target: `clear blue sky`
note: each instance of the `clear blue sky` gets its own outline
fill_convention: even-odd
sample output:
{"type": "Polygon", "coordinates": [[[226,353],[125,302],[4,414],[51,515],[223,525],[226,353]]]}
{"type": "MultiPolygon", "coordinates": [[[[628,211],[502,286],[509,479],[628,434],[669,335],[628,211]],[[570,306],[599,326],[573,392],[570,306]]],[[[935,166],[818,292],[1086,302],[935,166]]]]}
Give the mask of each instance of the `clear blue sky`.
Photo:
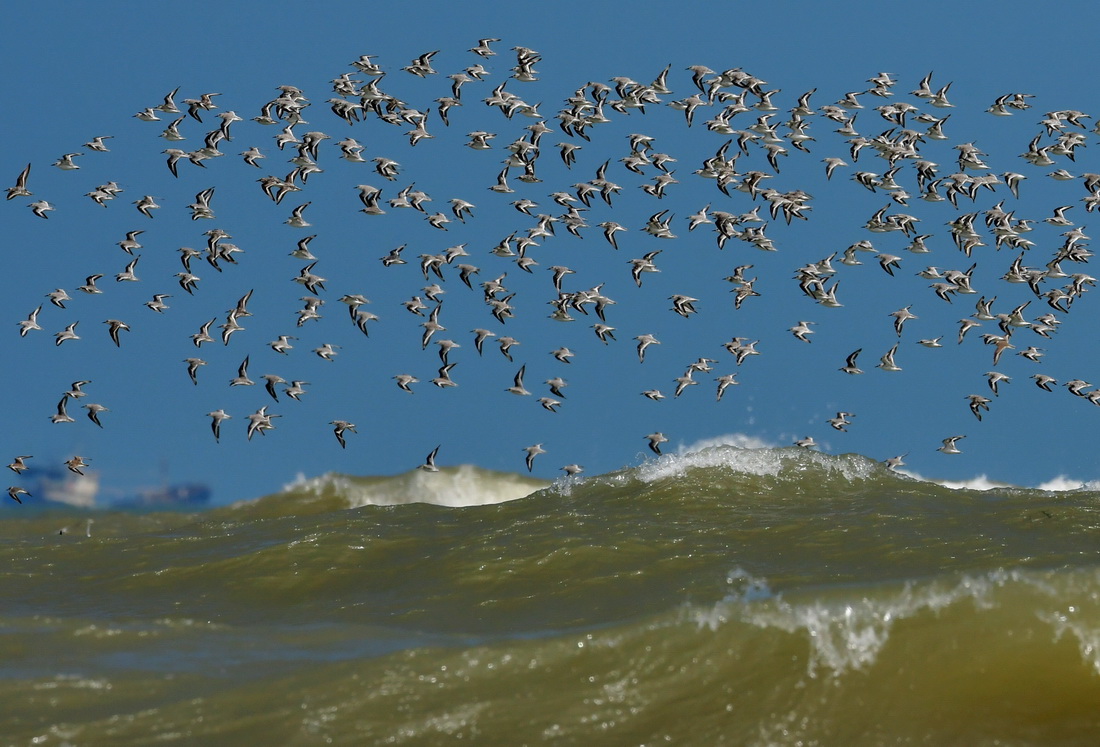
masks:
{"type": "MultiPolygon", "coordinates": [[[[1023,3],[846,4],[843,15],[819,2],[723,6],[683,3],[659,13],[566,2],[521,11],[502,3],[369,7],[359,3],[191,3],[184,7],[107,1],[88,8],[19,5],[8,8],[0,48],[7,71],[2,186],[9,187],[29,161],[32,193],[1,204],[8,269],[3,278],[2,387],[5,394],[4,453],[58,463],[78,452],[100,471],[106,497],[158,482],[165,463],[172,480],[208,481],[220,503],[273,492],[301,473],[391,474],[414,468],[439,443],[439,462],[524,472],[524,446],[544,444],[533,474],[552,480],[570,462],[595,475],[644,459],[647,433],[667,434],[665,450],[730,433],[781,445],[811,435],[831,453],[858,452],[879,460],[906,452],[910,469],[933,478],[962,479],[980,475],[1031,486],[1056,476],[1100,479],[1091,438],[1100,410],[1060,385],[1075,377],[1098,384],[1093,292],[1079,298],[1051,340],[1021,328],[996,369],[1012,378],[994,398],[985,381],[994,351],[978,335],[999,332],[990,320],[956,345],[960,319],[973,315],[978,296],[995,297],[994,314],[1030,301],[1028,321],[1051,310],[1025,286],[1000,280],[1020,252],[996,248],[982,213],[996,203],[1035,223],[1025,265],[1043,268],[1069,230],[1042,223],[1059,206],[1088,233],[1083,173],[1097,170],[1092,118],[1073,162],[1059,155],[1054,166],[1033,166],[1021,159],[1046,112],[1092,107],[1100,92],[1088,69],[1099,10],[1077,2],[1046,15],[1023,3]],[[807,154],[789,144],[769,188],[810,193],[806,221],[770,220],[766,231],[779,251],[766,253],[733,238],[720,252],[711,224],[689,233],[686,218],[707,204],[737,215],[767,203],[735,190],[729,198],[694,173],[729,137],[705,128],[722,104],[699,107],[692,127],[667,103],[694,95],[690,65],[742,69],[766,81],[781,124],[801,94],[813,89],[807,154]],[[953,206],[920,201],[912,161],[901,160],[897,180],[913,195],[905,208],[851,181],[856,170],[881,174],[890,166],[867,148],[853,162],[846,137],[819,111],[883,71],[898,81],[890,99],[864,95],[854,128],[869,139],[892,127],[873,107],[903,100],[946,121],[946,139],[918,146],[942,177],[958,171],[956,144],[975,143],[992,173],[1025,173],[1018,201],[1003,185],[953,206]],[[513,231],[522,236],[537,222],[508,204],[522,197],[539,203],[533,213],[563,214],[548,195],[592,178],[608,159],[607,178],[623,187],[611,207],[595,200],[578,239],[561,226],[527,253],[538,262],[531,273],[489,251],[513,231]],[[260,192],[259,176],[288,174],[294,152],[274,146],[280,128],[251,121],[282,84],[298,86],[311,103],[295,132],[324,131],[316,175],[277,206],[260,192]],[[374,118],[348,126],[329,110],[333,78],[368,79],[348,64],[365,54],[376,55],[383,91],[428,115],[429,138],[410,148],[407,131],[374,118]],[[667,64],[669,93],[658,103],[589,128],[590,142],[562,134],[554,116],[585,83],[625,76],[648,86],[667,64]],[[508,146],[536,119],[505,116],[481,101],[507,79],[506,89],[539,109],[552,131],[542,138],[535,184],[508,177],[513,195],[491,192],[508,146]],[[861,266],[836,266],[841,308],[826,308],[801,294],[793,273],[863,239],[902,260],[892,278],[866,253],[861,266]],[[551,320],[552,265],[568,265],[567,292],[602,286],[617,340],[604,346],[592,331],[593,315],[568,323],[551,320]],[[400,306],[432,281],[444,287],[440,339],[452,339],[455,389],[434,388],[439,361],[434,343],[421,350],[422,321],[400,306]],[[201,249],[215,226],[244,251],[223,273],[196,259],[199,288],[189,297],[176,283],[181,245],[201,249]],[[186,141],[171,144],[158,136],[176,115],[145,123],[133,117],[178,86],[177,102],[215,92],[218,109],[179,124],[186,141]],[[677,179],[661,200],[639,189],[659,172],[632,173],[623,166],[632,132],[651,136],[677,179]],[[325,277],[323,319],[295,327],[304,287],[292,281],[306,263],[288,255],[310,233],[317,274],[325,277]],[[197,149],[227,109],[244,118],[205,169],[183,161],[173,179],[163,149],[197,149]],[[886,204],[915,217],[932,253],[912,254],[902,233],[868,233],[863,224],[886,204]],[[254,290],[243,332],[196,350],[188,338],[212,317],[217,325],[248,290],[254,290]],[[965,271],[973,261],[975,294],[943,302],[916,273],[928,266],[965,271]],[[452,264],[426,283],[417,258],[460,244],[480,271],[468,290],[452,264]],[[432,197],[427,209],[451,217],[447,232],[433,229],[419,211],[390,208],[387,202],[412,183],[432,197]],[[451,94],[448,76],[481,61],[491,74],[466,85],[446,127],[434,100],[451,94]],[[952,243],[946,222],[971,211],[985,243],[969,261],[952,243]],[[344,161],[335,143],[350,136],[362,143],[364,158],[389,157],[402,164],[396,181],[385,181],[370,164],[344,161]],[[477,284],[503,275],[516,310],[504,325],[493,319],[477,284]],[[351,323],[339,296],[361,292],[379,318],[366,339],[351,323]],[[875,368],[897,339],[889,313],[909,305],[919,318],[906,323],[897,354],[900,373],[875,368]],[[302,401],[270,401],[260,376],[310,381],[302,401]],[[130,259],[116,244],[135,229],[143,229],[136,284],[114,281],[130,259]],[[744,263],[760,294],[735,311],[727,275],[744,263]],[[1001,118],[984,112],[1001,94],[1032,93],[1032,109],[1001,118]],[[716,359],[714,370],[675,399],[676,378],[699,356],[716,359]],[[68,404],[76,423],[50,423],[59,395],[84,378],[88,397],[68,404]],[[518,45],[538,51],[537,82],[509,79],[518,45]],[[246,441],[247,415],[265,404],[278,415],[273,432],[246,441]],[[929,71],[954,106],[940,109],[910,94],[929,71]],[[357,183],[382,188],[383,217],[358,213],[357,183]],[[757,340],[759,353],[738,367],[721,345],[736,336],[757,340]],[[650,215],[668,209],[675,240],[656,239],[641,230],[650,215]],[[628,262],[656,249],[659,270],[635,287],[628,262]],[[553,376],[569,380],[558,413],[538,406],[553,376]],[[187,205],[212,186],[214,219],[192,221],[187,205]],[[103,209],[84,195],[109,180],[126,190],[103,209]],[[435,74],[422,79],[400,69],[433,49],[435,74]],[[670,310],[673,293],[695,297],[698,312],[685,320],[670,310]],[[205,414],[220,407],[232,415],[215,444],[205,414]],[[41,303],[41,330],[20,338],[17,323],[41,303]],[[328,423],[337,418],[358,425],[341,450],[328,423]],[[289,356],[279,356],[265,344],[284,333],[299,336],[289,356]],[[799,342],[787,330],[801,320],[816,321],[811,345],[799,342]],[[980,423],[966,406],[969,393],[994,399],[980,423]],[[597,225],[611,219],[626,227],[613,250],[597,225]],[[463,147],[477,129],[497,134],[488,151],[463,147]],[[449,213],[452,197],[477,205],[464,225],[449,213]],[[716,402],[714,377],[736,372],[739,383],[716,402]],[[557,142],[582,145],[571,171],[560,161],[557,142]],[[385,268],[378,259],[402,243],[409,264],[385,268]],[[113,317],[130,325],[116,349],[103,322],[113,317]],[[660,340],[639,364],[633,338],[644,333],[660,340]],[[308,229],[285,225],[294,207],[308,201],[308,229]],[[482,37],[500,37],[487,61],[468,51],[482,37]],[[146,194],[163,206],[148,220],[131,204],[146,194]],[[1041,392],[1028,376],[1042,371],[1060,382],[1054,393],[1041,392]],[[254,387],[229,387],[246,354],[254,387]],[[99,430],[79,406],[89,401],[107,406],[99,430]],[[937,453],[942,438],[962,434],[961,456],[937,453]],[[53,335],[75,320],[81,339],[56,346],[53,335]],[[825,423],[840,410],[856,413],[846,434],[825,423]],[[64,153],[84,151],[72,172],[50,166],[64,153]],[[411,395],[399,390],[392,377],[405,372],[420,378],[411,395]],[[144,308],[155,292],[172,294],[163,315],[144,308]],[[197,355],[207,361],[192,386],[183,359],[197,355]],[[523,364],[528,398],[505,392],[523,364]],[[832,155],[849,162],[826,182],[822,160],[832,155]],[[104,294],[91,296],[75,289],[97,272],[104,294]],[[862,377],[837,371],[858,347],[862,377]],[[257,170],[237,155],[254,145],[266,155],[257,170]],[[325,342],[342,346],[331,363],[310,352],[325,342]],[[1015,354],[1031,344],[1047,351],[1038,365],[1015,354]],[[27,207],[40,198],[57,207],[44,221],[27,207]],[[571,365],[556,362],[549,352],[563,345],[577,353],[571,365]],[[73,296],[62,310],[44,298],[57,287],[73,296]],[[507,361],[495,341],[506,334],[520,341],[507,361]],[[108,153],[89,152],[82,143],[107,134],[108,153]],[[478,357],[471,329],[494,331],[478,357]],[[915,341],[943,335],[944,348],[927,350],[915,341]],[[639,393],[653,387],[669,397],[654,403],[639,393]],[[1059,182],[1046,174],[1064,167],[1076,179],[1059,182]]],[[[773,172],[757,143],[736,169],[773,172]]],[[[744,130],[765,112],[736,115],[732,126],[744,130]]]]}

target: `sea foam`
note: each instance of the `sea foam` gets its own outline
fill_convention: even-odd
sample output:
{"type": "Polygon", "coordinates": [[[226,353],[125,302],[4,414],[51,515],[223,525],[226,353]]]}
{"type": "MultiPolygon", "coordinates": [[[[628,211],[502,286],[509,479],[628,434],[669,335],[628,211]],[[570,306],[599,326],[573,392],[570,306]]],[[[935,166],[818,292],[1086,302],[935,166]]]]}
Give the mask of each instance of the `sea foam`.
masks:
{"type": "Polygon", "coordinates": [[[287,492],[302,492],[319,496],[333,491],[347,501],[349,509],[370,505],[395,505],[422,503],[453,507],[495,504],[522,498],[550,484],[517,474],[488,471],[471,465],[461,465],[442,469],[438,472],[415,470],[391,477],[362,479],[336,473],[329,473],[313,478],[301,477],[283,490],[287,492]]]}

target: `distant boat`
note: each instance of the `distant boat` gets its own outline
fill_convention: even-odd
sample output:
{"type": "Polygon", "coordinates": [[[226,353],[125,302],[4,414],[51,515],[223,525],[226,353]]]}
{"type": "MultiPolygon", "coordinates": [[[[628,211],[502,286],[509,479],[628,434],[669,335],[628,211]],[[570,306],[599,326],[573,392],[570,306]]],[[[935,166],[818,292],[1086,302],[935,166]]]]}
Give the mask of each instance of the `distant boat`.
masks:
{"type": "MultiPolygon", "coordinates": [[[[100,491],[100,478],[98,472],[88,471],[81,475],[59,467],[30,467],[23,475],[22,483],[34,500],[83,508],[97,508],[97,497],[100,491]]],[[[169,509],[174,508],[192,509],[205,507],[210,500],[211,490],[209,486],[199,483],[183,483],[142,489],[120,499],[107,501],[110,507],[130,509],[153,508],[169,509]]]]}
{"type": "Polygon", "coordinates": [[[23,475],[23,484],[34,499],[84,508],[94,507],[99,488],[99,478],[97,473],[89,471],[82,475],[57,467],[30,467],[23,475]]]}
{"type": "Polygon", "coordinates": [[[211,494],[209,486],[197,483],[185,483],[141,490],[133,495],[111,503],[112,507],[125,508],[197,508],[204,507],[209,501],[211,494]]]}

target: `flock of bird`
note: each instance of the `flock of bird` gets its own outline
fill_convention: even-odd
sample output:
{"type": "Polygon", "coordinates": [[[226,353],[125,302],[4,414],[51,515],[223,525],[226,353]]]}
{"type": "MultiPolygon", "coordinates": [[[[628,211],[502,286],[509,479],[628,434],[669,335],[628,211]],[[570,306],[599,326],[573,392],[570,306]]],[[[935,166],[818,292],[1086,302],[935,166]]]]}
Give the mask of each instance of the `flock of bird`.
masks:
{"type": "MultiPolygon", "coordinates": [[[[1100,174],[1071,174],[1077,151],[1086,146],[1088,114],[1071,110],[1046,112],[1022,157],[1021,172],[992,168],[974,143],[956,143],[953,163],[935,164],[921,150],[948,138],[951,84],[935,86],[929,73],[906,97],[892,74],[880,73],[833,104],[812,103],[816,88],[782,109],[778,89],[738,67],[719,71],[693,64],[676,83],[669,64],[649,84],[621,76],[582,84],[548,117],[524,88],[538,81],[539,52],[513,46],[514,66],[490,69],[499,39],[483,39],[471,49],[470,66],[445,76],[451,82],[442,95],[418,109],[385,89],[397,75],[408,85],[437,75],[433,50],[394,70],[363,54],[331,82],[332,95],[319,107],[298,87],[283,84],[251,120],[249,138],[269,129],[274,135],[238,153],[244,165],[260,170],[259,188],[276,205],[294,201],[283,222],[303,234],[311,225],[308,211],[329,157],[360,165],[359,210],[369,218],[403,210],[420,212],[427,227],[444,233],[475,219],[476,202],[451,196],[447,210],[406,176],[400,160],[368,153],[372,126],[401,127],[411,147],[423,147],[440,128],[456,127],[474,105],[494,110],[496,124],[470,130],[466,147],[502,162],[494,182],[470,185],[487,199],[506,202],[528,225],[481,249],[465,242],[417,258],[426,285],[401,306],[421,319],[421,349],[434,347],[441,365],[424,386],[455,388],[453,351],[466,344],[442,337],[448,317],[444,283],[461,283],[487,309],[486,326],[470,331],[477,355],[491,338],[510,365],[518,340],[505,333],[516,308],[507,272],[549,272],[551,319],[563,323],[586,317],[600,342],[613,347],[617,330],[609,321],[616,303],[601,282],[589,288],[569,288],[578,270],[559,264],[540,268],[543,248],[564,231],[575,237],[601,234],[611,252],[639,232],[655,245],[672,246],[683,234],[709,229],[719,250],[737,246],[767,252],[800,250],[775,240],[767,228],[810,219],[814,197],[800,188],[781,189],[784,161],[798,154],[821,162],[827,179],[854,182],[837,188],[871,191],[887,202],[862,225],[867,236],[816,261],[795,260],[790,269],[808,308],[839,308],[841,273],[872,258],[888,277],[901,270],[904,255],[881,251],[874,243],[901,236],[912,256],[931,253],[932,233],[921,233],[920,220],[905,210],[911,200],[945,204],[949,234],[960,269],[929,266],[917,274],[928,282],[930,304],[980,296],[948,340],[962,344],[971,330],[992,350],[988,394],[968,394],[969,408],[978,421],[1010,377],[995,369],[1009,349],[1037,364],[1048,344],[1076,301],[1097,282],[1083,268],[1091,256],[1084,228],[1070,219],[1072,204],[1055,207],[1050,215],[1021,217],[1006,203],[1019,198],[1022,182],[1034,175],[1081,184],[1084,212],[1100,207],[1100,174]],[[578,160],[603,124],[630,116],[639,124],[664,106],[679,111],[689,132],[714,139],[713,153],[694,168],[657,148],[657,138],[634,132],[618,150],[593,158],[591,172],[578,160]],[[1032,293],[1025,302],[995,311],[996,294],[971,287],[979,260],[1002,248],[1015,256],[1001,280],[1032,293]],[[685,179],[708,180],[713,199],[683,219],[662,204],[685,179]],[[627,197],[628,179],[655,205],[643,226],[612,221],[612,208],[627,197]],[[574,184],[542,185],[546,157],[577,176],[574,184]],[[813,156],[822,128],[839,134],[843,155],[813,156]],[[1028,234],[1041,223],[1060,229],[1060,245],[1045,251],[1028,234]],[[1000,199],[988,209],[966,211],[988,192],[1000,199]],[[288,161],[275,175],[266,172],[267,161],[288,161]],[[491,129],[515,130],[511,141],[491,129]]],[[[245,118],[219,105],[218,92],[179,99],[179,87],[134,115],[169,145],[161,152],[174,179],[185,170],[214,175],[245,118]],[[192,129],[210,126],[209,115],[220,122],[197,138],[192,129]]],[[[217,227],[204,231],[205,249],[179,248],[178,294],[202,295],[201,262],[214,271],[247,272],[247,262],[230,233],[217,227]]],[[[307,293],[296,312],[298,329],[321,321],[327,293],[322,261],[310,251],[313,235],[297,235],[291,256],[302,263],[293,280],[307,293]]],[[[216,316],[204,321],[189,340],[198,352],[183,359],[190,382],[199,385],[203,345],[229,345],[248,317],[251,291],[234,302],[215,333],[216,316]]],[[[40,220],[63,217],[66,196],[38,195],[31,163],[7,190],[7,202],[20,201],[40,220]]],[[[277,415],[266,404],[247,414],[206,413],[214,439],[221,441],[225,421],[240,417],[246,440],[274,429],[277,415]]],[[[504,391],[557,413],[568,381],[560,375],[547,379],[545,395],[528,391],[523,362],[504,391]]],[[[51,167],[78,174],[85,158],[108,158],[112,137],[103,134],[58,157],[51,167]]],[[[385,321],[370,311],[367,293],[349,292],[338,297],[363,337],[385,321]]],[[[726,276],[735,313],[761,294],[746,262],[726,276]]],[[[46,304],[63,310],[75,297],[60,286],[18,323],[19,336],[44,333],[40,317],[46,304]]],[[[139,282],[141,229],[127,232],[117,246],[129,256],[115,282],[139,282]]],[[[310,382],[269,373],[258,377],[274,403],[281,393],[298,402],[310,382]]],[[[897,340],[876,366],[894,373],[906,322],[917,317],[913,303],[890,313],[897,340]]],[[[1032,95],[1014,92],[997,97],[986,110],[992,118],[1019,115],[1033,108],[1032,95]]],[[[631,285],[641,290],[649,273],[661,272],[659,247],[628,260],[631,285]]],[[[78,380],[59,397],[52,423],[73,423],[69,408],[84,400],[89,380],[78,380]]],[[[674,379],[677,398],[720,362],[701,356],[674,379]]],[[[216,221],[216,187],[210,186],[186,206],[192,220],[216,221]]],[[[722,344],[734,369],[759,353],[752,337],[736,337],[722,344]]],[[[108,181],[83,196],[111,210],[124,188],[108,181]]],[[[134,194],[134,220],[156,220],[158,197],[134,194]]],[[[1100,389],[1077,378],[1063,383],[1071,394],[1100,406],[1100,389]]],[[[123,347],[132,327],[120,318],[101,320],[114,346],[123,347]]],[[[701,299],[678,293],[668,298],[673,313],[690,319],[701,299]]],[[[78,319],[54,334],[56,346],[77,344],[85,334],[78,319]]],[[[358,430],[350,419],[334,418],[329,424],[341,449],[358,430]]],[[[644,364],[647,351],[662,341],[637,329],[631,354],[644,364]]],[[[793,338],[807,345],[821,320],[806,319],[788,328],[793,338]]],[[[839,371],[859,376],[862,348],[838,355],[839,371]]],[[[172,295],[160,287],[144,305],[155,314],[167,313],[172,295]]],[[[80,404],[90,422],[103,429],[109,407],[91,402],[80,404]]],[[[422,379],[394,371],[395,396],[413,392],[422,379]]],[[[268,343],[271,351],[288,356],[299,338],[289,332],[268,343]]],[[[715,375],[717,401],[738,381],[733,370],[715,375]]],[[[254,386],[246,354],[229,386],[254,386]]],[[[383,269],[405,265],[404,243],[380,258],[383,269]]],[[[342,346],[325,341],[311,351],[325,361],[334,361],[342,346]]],[[[576,353],[562,345],[548,351],[566,372],[576,353]]],[[[107,273],[94,273],[74,293],[95,295],[107,273]]],[[[527,470],[546,449],[539,443],[523,447],[527,470]]],[[[844,432],[856,415],[841,411],[827,423],[844,432]]],[[[961,434],[944,437],[940,452],[958,455],[961,434]]],[[[668,436],[655,432],[641,436],[656,455],[668,436]]],[[[1030,377],[1048,393],[1059,382],[1044,373],[1030,377]]],[[[80,475],[88,459],[77,454],[64,465],[80,475]]],[[[439,446],[434,447],[420,468],[435,472],[439,446]]],[[[8,467],[21,474],[32,456],[20,454],[8,467]]],[[[945,335],[916,341],[925,348],[942,348],[945,335]]],[[[16,484],[7,493],[17,503],[29,492],[16,484]]],[[[652,387],[640,393],[657,402],[667,395],[652,387]]],[[[884,461],[893,470],[903,465],[904,454],[884,461]]],[[[570,476],[583,470],[577,463],[561,467],[570,476]]],[[[811,436],[796,445],[816,446],[811,436]]]]}

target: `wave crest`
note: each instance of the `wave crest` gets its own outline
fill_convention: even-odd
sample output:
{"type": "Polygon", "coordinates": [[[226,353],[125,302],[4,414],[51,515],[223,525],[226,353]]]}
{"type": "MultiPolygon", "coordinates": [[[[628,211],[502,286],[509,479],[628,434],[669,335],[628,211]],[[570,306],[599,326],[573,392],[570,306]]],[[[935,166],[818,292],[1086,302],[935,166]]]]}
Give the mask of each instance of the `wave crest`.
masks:
{"type": "Polygon", "coordinates": [[[885,472],[885,467],[868,458],[856,454],[832,455],[796,447],[768,448],[746,448],[734,445],[720,445],[694,450],[686,449],[676,454],[666,454],[640,465],[635,472],[637,479],[649,483],[682,477],[691,469],[722,469],[758,477],[783,478],[787,477],[801,479],[809,472],[850,481],[862,480],[885,472]]]}
{"type": "Polygon", "coordinates": [[[385,506],[421,503],[451,507],[460,507],[501,503],[519,499],[547,486],[548,483],[517,474],[489,471],[470,465],[443,468],[438,472],[415,470],[391,477],[357,477],[336,473],[329,473],[313,478],[301,478],[284,489],[284,493],[313,497],[338,497],[344,500],[348,509],[371,505],[385,506]]]}

